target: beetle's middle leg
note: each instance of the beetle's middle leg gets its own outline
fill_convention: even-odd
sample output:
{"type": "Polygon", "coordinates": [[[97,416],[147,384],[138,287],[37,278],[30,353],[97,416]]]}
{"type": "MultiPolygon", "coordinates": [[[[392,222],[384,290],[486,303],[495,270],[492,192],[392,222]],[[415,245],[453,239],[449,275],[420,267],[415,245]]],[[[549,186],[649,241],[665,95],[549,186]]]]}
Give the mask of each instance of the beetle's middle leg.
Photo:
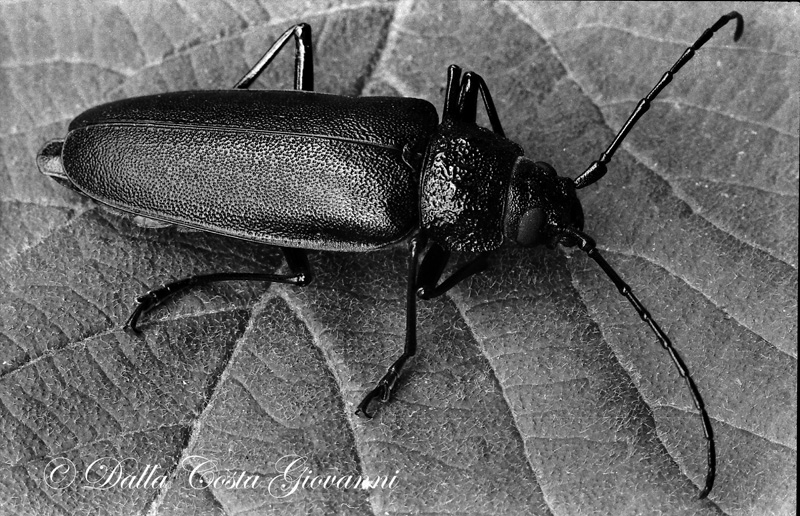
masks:
{"type": "Polygon", "coordinates": [[[479,93],[482,97],[485,109],[493,131],[501,136],[505,136],[498,114],[487,85],[481,76],[471,70],[461,75],[461,67],[452,64],[448,69],[448,79],[446,89],[445,103],[442,118],[456,118],[468,123],[475,123],[477,116],[477,98],[479,93]]]}

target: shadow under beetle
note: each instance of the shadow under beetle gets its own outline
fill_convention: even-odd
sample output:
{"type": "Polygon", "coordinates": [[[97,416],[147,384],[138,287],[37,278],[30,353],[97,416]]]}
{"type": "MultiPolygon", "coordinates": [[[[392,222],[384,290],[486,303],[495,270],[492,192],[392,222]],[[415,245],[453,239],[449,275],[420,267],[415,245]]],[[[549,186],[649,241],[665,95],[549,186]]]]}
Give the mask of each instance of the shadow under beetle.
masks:
{"type": "Polygon", "coordinates": [[[409,246],[405,347],[402,354],[357,407],[356,414],[370,419],[369,405],[376,398],[388,402],[403,365],[416,351],[416,298],[434,298],[487,267],[487,256],[507,239],[523,246],[578,247],[598,264],[651,329],[686,382],[702,422],[707,445],[707,476],[699,498],[707,497],[715,479],[715,449],[710,421],[697,387],[669,339],[629,287],[599,253],[592,238],[583,232],[584,215],[575,191],[599,180],[626,135],[680,68],[725,24],[736,19],[735,41],[743,34],[743,17],[733,11],[719,19],[687,50],[639,103],[607,149],[576,179],[559,177],[549,164],[526,159],[520,146],[506,138],[486,83],[480,75],[449,66],[442,122],[429,102],[411,98],[377,97],[354,98],[313,93],[313,66],[310,25],[300,23],[285,32],[232,90],[176,92],[121,100],[90,109],[71,121],[66,139],[48,142],[36,158],[41,172],[102,204],[150,220],[152,225],[179,225],[281,247],[291,274],[223,273],[189,277],[152,290],[136,299],[138,304],[124,326],[136,332],[138,317],[179,291],[216,281],[243,280],[271,281],[306,286],[313,278],[305,250],[372,251],[407,238],[409,246]],[[260,91],[247,89],[291,38],[295,38],[295,91],[260,91]],[[452,251],[478,253],[441,281],[452,251]],[[479,93],[492,130],[475,125],[479,93]]]}

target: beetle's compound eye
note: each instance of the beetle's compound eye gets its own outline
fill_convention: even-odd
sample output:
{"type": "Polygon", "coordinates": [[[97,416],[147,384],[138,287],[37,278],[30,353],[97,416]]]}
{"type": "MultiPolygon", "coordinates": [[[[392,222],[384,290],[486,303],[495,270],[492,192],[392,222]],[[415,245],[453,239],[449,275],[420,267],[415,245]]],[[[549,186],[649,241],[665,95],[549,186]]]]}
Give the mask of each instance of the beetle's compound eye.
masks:
{"type": "Polygon", "coordinates": [[[548,163],[540,161],[534,163],[547,175],[553,177],[557,177],[557,173],[555,169],[548,163]]]}
{"type": "Polygon", "coordinates": [[[542,230],[545,222],[545,217],[544,210],[539,207],[528,209],[520,218],[515,240],[518,244],[525,247],[533,246],[540,243],[542,230]]]}

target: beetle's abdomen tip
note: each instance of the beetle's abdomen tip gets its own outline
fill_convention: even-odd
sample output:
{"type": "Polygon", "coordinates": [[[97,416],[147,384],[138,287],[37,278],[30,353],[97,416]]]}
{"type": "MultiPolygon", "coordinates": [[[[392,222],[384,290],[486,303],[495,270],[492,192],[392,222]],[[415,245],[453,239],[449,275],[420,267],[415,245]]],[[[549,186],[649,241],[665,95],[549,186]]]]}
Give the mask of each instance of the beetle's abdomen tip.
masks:
{"type": "Polygon", "coordinates": [[[66,177],[61,156],[64,140],[51,140],[45,144],[38,154],[36,159],[37,165],[41,173],[50,177],[66,179],[66,177]]]}

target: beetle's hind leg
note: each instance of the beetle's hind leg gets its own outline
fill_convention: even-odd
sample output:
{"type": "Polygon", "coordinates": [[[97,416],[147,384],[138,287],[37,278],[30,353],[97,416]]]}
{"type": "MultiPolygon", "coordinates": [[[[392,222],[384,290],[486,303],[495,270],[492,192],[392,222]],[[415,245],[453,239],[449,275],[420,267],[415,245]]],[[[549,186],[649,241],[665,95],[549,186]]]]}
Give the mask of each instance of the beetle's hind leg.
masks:
{"type": "Polygon", "coordinates": [[[313,62],[311,25],[300,23],[290,28],[281,35],[250,70],[234,85],[233,89],[247,89],[269,65],[275,57],[291,38],[294,37],[296,46],[295,55],[295,90],[313,91],[313,62]]]}
{"type": "Polygon", "coordinates": [[[313,274],[305,250],[288,248],[282,248],[291,274],[286,275],[266,273],[219,273],[193,276],[181,279],[151,290],[136,299],[138,304],[122,328],[129,329],[134,332],[138,332],[137,324],[141,316],[162,303],[177,293],[200,286],[223,281],[264,281],[290,284],[298,286],[306,286],[313,280],[313,274]]]}
{"type": "MultiPolygon", "coordinates": [[[[282,275],[263,273],[222,273],[193,276],[163,285],[159,288],[151,290],[137,299],[138,304],[124,326],[136,332],[138,320],[143,314],[159,305],[176,293],[199,286],[221,281],[247,280],[276,282],[304,286],[309,284],[312,279],[311,268],[305,251],[301,249],[281,248],[286,258],[288,266],[292,274],[282,275]]],[[[253,67],[234,85],[234,89],[247,89],[269,65],[275,57],[292,37],[295,41],[295,90],[313,91],[313,61],[311,28],[309,24],[302,23],[291,27],[280,36],[253,67]]]]}

